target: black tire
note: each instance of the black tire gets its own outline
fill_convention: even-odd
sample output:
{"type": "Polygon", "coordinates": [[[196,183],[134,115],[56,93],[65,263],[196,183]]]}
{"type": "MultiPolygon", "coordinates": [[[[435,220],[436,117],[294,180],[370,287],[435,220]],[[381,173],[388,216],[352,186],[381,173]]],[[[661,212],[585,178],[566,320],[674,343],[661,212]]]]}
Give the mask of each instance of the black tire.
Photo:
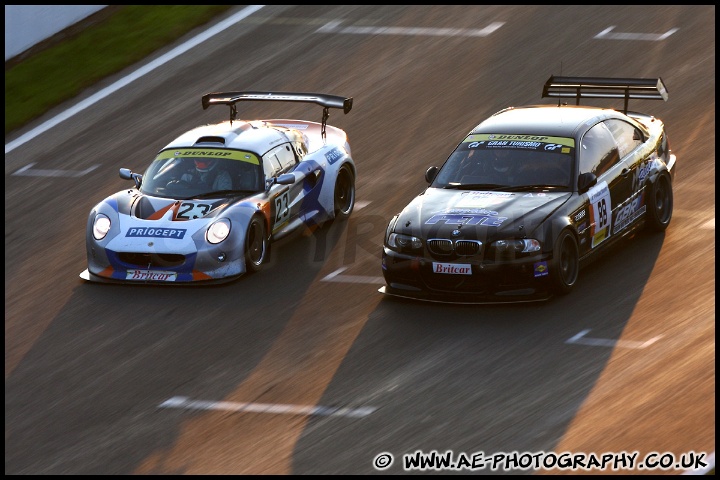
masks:
{"type": "Polygon", "coordinates": [[[579,251],[577,241],[573,233],[570,230],[564,229],[556,241],[554,248],[552,264],[550,270],[550,275],[553,293],[560,295],[565,295],[570,293],[577,281],[579,274],[579,251]]]}
{"type": "Polygon", "coordinates": [[[269,253],[269,240],[267,235],[264,221],[258,216],[254,216],[248,225],[244,247],[245,247],[245,260],[247,272],[252,273],[260,271],[268,257],[269,253]]]}
{"type": "Polygon", "coordinates": [[[673,195],[671,182],[667,174],[661,174],[651,186],[647,203],[648,209],[647,227],[651,231],[658,232],[662,232],[666,230],[672,217],[673,207],[673,195]]]}
{"type": "Polygon", "coordinates": [[[355,202],[355,178],[350,168],[344,165],[338,173],[336,180],[334,194],[334,208],[335,218],[341,221],[345,220],[349,217],[353,210],[355,202]]]}

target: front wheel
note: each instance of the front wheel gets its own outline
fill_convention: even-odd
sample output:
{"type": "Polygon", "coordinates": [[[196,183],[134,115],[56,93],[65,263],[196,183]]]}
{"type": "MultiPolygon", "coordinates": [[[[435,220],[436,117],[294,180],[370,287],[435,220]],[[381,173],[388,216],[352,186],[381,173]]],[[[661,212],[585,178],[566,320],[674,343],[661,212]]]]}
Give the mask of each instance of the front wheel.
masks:
{"type": "Polygon", "coordinates": [[[566,229],[562,231],[554,246],[553,259],[550,271],[550,274],[553,292],[560,295],[566,295],[572,290],[577,281],[579,273],[579,251],[577,241],[572,232],[566,229]]]}
{"type": "Polygon", "coordinates": [[[246,268],[249,273],[257,272],[261,270],[264,263],[268,256],[269,248],[269,240],[266,234],[265,224],[260,217],[256,216],[251,219],[247,229],[245,243],[245,254],[246,268]]]}
{"type": "Polygon", "coordinates": [[[335,185],[334,196],[334,208],[335,218],[342,221],[349,217],[354,207],[355,199],[355,181],[353,173],[349,167],[343,166],[338,173],[335,185]]]}
{"type": "Polygon", "coordinates": [[[647,225],[650,231],[661,232],[666,230],[671,220],[673,208],[673,195],[671,183],[668,175],[662,174],[657,179],[650,189],[650,195],[648,201],[648,208],[649,208],[647,225]]]}

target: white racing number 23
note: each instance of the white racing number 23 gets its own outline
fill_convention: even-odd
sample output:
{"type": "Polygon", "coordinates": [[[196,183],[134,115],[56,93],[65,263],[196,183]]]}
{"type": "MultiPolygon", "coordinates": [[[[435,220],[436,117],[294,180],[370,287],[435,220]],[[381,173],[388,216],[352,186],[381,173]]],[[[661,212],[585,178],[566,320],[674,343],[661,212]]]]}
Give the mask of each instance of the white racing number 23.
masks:
{"type": "Polygon", "coordinates": [[[288,219],[289,213],[289,195],[288,191],[284,192],[275,198],[275,223],[278,224],[282,223],[288,219]]]}
{"type": "Polygon", "coordinates": [[[206,215],[211,209],[212,205],[199,203],[186,202],[181,204],[178,210],[176,218],[185,220],[194,219],[200,218],[206,215]]]}

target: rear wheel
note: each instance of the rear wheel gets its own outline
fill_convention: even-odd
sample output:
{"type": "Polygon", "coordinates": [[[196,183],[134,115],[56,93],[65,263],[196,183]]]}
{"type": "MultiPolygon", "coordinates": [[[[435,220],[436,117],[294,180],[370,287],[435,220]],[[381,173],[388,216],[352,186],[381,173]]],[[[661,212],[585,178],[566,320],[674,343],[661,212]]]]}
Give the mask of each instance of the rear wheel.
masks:
{"type": "Polygon", "coordinates": [[[334,208],[335,218],[342,221],[349,217],[354,207],[355,199],[355,181],[353,173],[349,167],[343,166],[338,173],[335,185],[334,196],[334,208]]]}
{"type": "Polygon", "coordinates": [[[251,219],[247,229],[245,243],[245,254],[246,268],[249,273],[260,271],[269,253],[269,240],[266,234],[265,224],[260,217],[256,216],[251,219]]]}
{"type": "Polygon", "coordinates": [[[650,188],[650,195],[648,199],[648,207],[649,209],[647,223],[649,230],[659,232],[666,230],[671,220],[673,208],[673,195],[671,183],[668,175],[662,173],[650,188]]]}
{"type": "Polygon", "coordinates": [[[569,293],[577,282],[579,271],[579,251],[577,241],[572,232],[566,229],[562,231],[555,244],[553,255],[553,260],[550,271],[553,292],[560,295],[565,295],[569,293]]]}

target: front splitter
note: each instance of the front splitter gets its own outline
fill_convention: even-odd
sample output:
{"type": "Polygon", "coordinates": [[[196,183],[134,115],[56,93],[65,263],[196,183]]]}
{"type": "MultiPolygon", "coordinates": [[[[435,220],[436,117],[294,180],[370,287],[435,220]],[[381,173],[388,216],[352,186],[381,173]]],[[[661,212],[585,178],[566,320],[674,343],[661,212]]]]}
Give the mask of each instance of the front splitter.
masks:
{"type": "Polygon", "coordinates": [[[430,298],[412,295],[413,294],[405,294],[396,290],[389,290],[386,286],[382,286],[377,291],[383,294],[400,298],[425,302],[461,305],[482,305],[505,304],[534,303],[545,302],[551,299],[553,295],[548,295],[544,297],[534,297],[530,299],[526,299],[515,297],[504,299],[472,300],[460,300],[436,298],[430,298]]]}

